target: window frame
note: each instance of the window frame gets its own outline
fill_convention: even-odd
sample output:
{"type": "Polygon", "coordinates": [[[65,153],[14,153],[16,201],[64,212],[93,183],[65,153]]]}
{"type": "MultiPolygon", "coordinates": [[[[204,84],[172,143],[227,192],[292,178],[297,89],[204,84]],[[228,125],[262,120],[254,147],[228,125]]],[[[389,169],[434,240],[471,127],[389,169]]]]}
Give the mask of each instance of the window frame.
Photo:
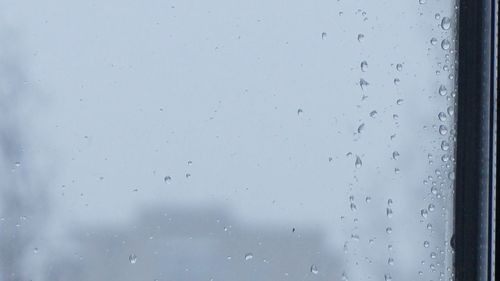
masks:
{"type": "Polygon", "coordinates": [[[498,22],[498,0],[459,0],[459,24],[458,29],[459,47],[457,129],[455,200],[455,233],[451,243],[455,250],[454,261],[455,280],[461,281],[472,280],[495,280],[494,265],[495,261],[494,242],[495,229],[496,151],[496,106],[498,70],[497,42],[498,22]]]}

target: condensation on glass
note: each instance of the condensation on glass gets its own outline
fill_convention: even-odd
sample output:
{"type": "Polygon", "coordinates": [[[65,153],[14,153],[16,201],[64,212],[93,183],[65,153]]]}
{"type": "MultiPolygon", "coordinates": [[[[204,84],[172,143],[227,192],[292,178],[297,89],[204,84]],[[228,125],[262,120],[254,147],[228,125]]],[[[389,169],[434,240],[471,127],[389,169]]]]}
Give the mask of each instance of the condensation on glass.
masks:
{"type": "Polygon", "coordinates": [[[0,280],[441,280],[452,279],[453,200],[457,47],[456,37],[457,11],[454,0],[322,1],[131,1],[0,1],[0,280]]]}

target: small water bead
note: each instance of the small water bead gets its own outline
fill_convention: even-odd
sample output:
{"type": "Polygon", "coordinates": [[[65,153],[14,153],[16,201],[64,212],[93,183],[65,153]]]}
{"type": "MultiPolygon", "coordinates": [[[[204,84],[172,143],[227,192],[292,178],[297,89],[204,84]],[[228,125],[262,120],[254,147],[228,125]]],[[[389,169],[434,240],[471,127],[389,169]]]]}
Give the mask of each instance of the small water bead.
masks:
{"type": "Polygon", "coordinates": [[[327,37],[327,33],[326,32],[322,32],[321,36],[322,40],[325,40],[327,37]]]}
{"type": "Polygon", "coordinates": [[[399,86],[400,80],[399,78],[394,78],[393,82],[395,83],[393,84],[397,86],[398,84],[399,86]]]}
{"type": "Polygon", "coordinates": [[[397,160],[398,159],[400,155],[398,151],[394,151],[392,154],[392,156],[393,160],[397,160]]]}
{"type": "Polygon", "coordinates": [[[432,230],[433,227],[431,223],[428,223],[426,227],[428,230],[432,230]]]}
{"type": "Polygon", "coordinates": [[[453,116],[454,114],[454,107],[453,106],[449,106],[447,109],[448,115],[453,116]]]}
{"type": "Polygon", "coordinates": [[[430,246],[430,242],[428,241],[424,241],[423,245],[426,249],[427,248],[430,246]]]}
{"type": "Polygon", "coordinates": [[[303,111],[300,107],[297,111],[297,115],[301,115],[303,112],[303,111]]]}
{"type": "Polygon", "coordinates": [[[436,195],[438,192],[437,188],[434,186],[432,187],[431,188],[431,193],[434,195],[436,195]]]}
{"type": "Polygon", "coordinates": [[[393,210],[390,208],[386,208],[386,214],[388,218],[392,218],[393,214],[393,210]]]}
{"type": "Polygon", "coordinates": [[[316,275],[320,272],[319,271],[316,265],[311,265],[310,270],[310,272],[314,274],[315,275],[316,275]]]}
{"type": "Polygon", "coordinates": [[[427,218],[428,214],[428,211],[426,209],[422,209],[420,213],[422,214],[420,215],[424,218],[427,218]]]}
{"type": "Polygon", "coordinates": [[[443,85],[440,86],[438,91],[441,96],[445,96],[447,93],[447,88],[443,85]]]}
{"type": "Polygon", "coordinates": [[[392,281],[392,278],[390,274],[386,274],[384,275],[385,281],[392,281]]]}
{"type": "Polygon", "coordinates": [[[366,90],[365,89],[369,84],[365,79],[361,78],[359,82],[359,84],[362,90],[366,90]]]}
{"type": "Polygon", "coordinates": [[[403,99],[398,99],[396,102],[397,105],[402,105],[404,101],[403,99]]]}
{"type": "Polygon", "coordinates": [[[353,203],[350,203],[350,207],[351,211],[356,211],[357,210],[357,206],[353,203]]]}
{"type": "Polygon", "coordinates": [[[450,147],[450,144],[445,140],[444,139],[441,143],[441,149],[444,151],[448,151],[450,147]]]}
{"type": "Polygon", "coordinates": [[[172,177],[170,176],[165,176],[164,178],[164,182],[168,184],[170,184],[172,181],[172,177]]]}
{"type": "Polygon", "coordinates": [[[447,117],[445,113],[444,112],[440,112],[438,115],[439,120],[443,122],[445,122],[447,119],[447,117]]]}
{"type": "Polygon", "coordinates": [[[451,172],[448,174],[448,178],[451,180],[454,180],[455,178],[455,172],[451,171],[453,172],[451,172]]]}
{"type": "Polygon", "coordinates": [[[375,118],[377,116],[378,112],[375,110],[374,110],[370,112],[369,115],[370,117],[375,118]]]}
{"type": "Polygon", "coordinates": [[[394,259],[393,258],[389,258],[388,261],[388,265],[393,266],[394,264],[394,259]]]}
{"type": "Polygon", "coordinates": [[[191,175],[190,173],[186,173],[186,176],[185,174],[186,179],[188,179],[192,176],[191,175]]]}
{"type": "Polygon", "coordinates": [[[449,155],[445,154],[443,154],[441,158],[442,161],[444,162],[448,162],[449,160],[449,155]]]}
{"type": "Polygon", "coordinates": [[[436,13],[434,17],[435,17],[436,20],[439,20],[441,17],[442,16],[438,13],[436,13]]]}
{"type": "Polygon", "coordinates": [[[448,128],[444,125],[440,125],[439,128],[439,133],[442,135],[446,135],[448,132],[448,128]]]}
{"type": "Polygon", "coordinates": [[[360,65],[361,71],[366,72],[368,68],[368,65],[367,61],[362,61],[360,65]]]}
{"type": "Polygon", "coordinates": [[[37,254],[39,250],[37,249],[39,248],[34,248],[33,251],[34,254],[37,254]]]}
{"type": "Polygon", "coordinates": [[[429,212],[433,212],[435,209],[435,205],[431,204],[428,205],[428,210],[429,212]]]}
{"type": "Polygon", "coordinates": [[[392,228],[391,227],[387,227],[386,229],[386,233],[389,234],[393,233],[392,232],[392,228]]]}
{"type": "Polygon", "coordinates": [[[368,203],[372,202],[371,201],[371,197],[369,196],[368,196],[365,198],[365,202],[368,203]]]}
{"type": "Polygon", "coordinates": [[[425,4],[426,2],[426,0],[419,0],[419,4],[425,4]]]}
{"type": "Polygon", "coordinates": [[[448,41],[450,40],[444,39],[443,39],[441,43],[441,46],[443,50],[448,50],[451,46],[450,42],[448,41]]]}
{"type": "Polygon", "coordinates": [[[246,253],[244,257],[246,261],[253,259],[253,254],[251,253],[246,253]]]}
{"type": "Polygon", "coordinates": [[[388,199],[387,204],[388,206],[392,206],[393,202],[393,200],[392,199],[388,199]]]}
{"type": "Polygon", "coordinates": [[[450,29],[451,25],[451,19],[448,17],[443,17],[441,23],[441,28],[444,30],[446,30],[450,29]]]}
{"type": "Polygon", "coordinates": [[[358,34],[357,39],[359,42],[363,42],[365,38],[364,34],[358,34]]]}
{"type": "Polygon", "coordinates": [[[191,160],[187,162],[187,165],[191,166],[193,162],[191,160]]]}
{"type": "Polygon", "coordinates": [[[430,256],[433,260],[434,259],[437,257],[437,254],[434,252],[431,252],[430,256]]]}
{"type": "Polygon", "coordinates": [[[398,71],[402,71],[403,67],[403,65],[399,63],[396,65],[396,70],[398,71]]]}
{"type": "Polygon", "coordinates": [[[129,262],[132,264],[136,264],[137,260],[137,256],[135,254],[131,254],[130,256],[129,254],[129,262]]]}
{"type": "Polygon", "coordinates": [[[400,169],[399,168],[395,168],[394,170],[395,174],[399,174],[400,173],[400,169]]]}
{"type": "Polygon", "coordinates": [[[360,157],[358,156],[356,156],[355,165],[356,168],[358,168],[362,167],[362,161],[360,157]]]}
{"type": "Polygon", "coordinates": [[[365,125],[363,122],[362,125],[361,123],[357,129],[358,134],[361,134],[364,129],[365,125]]]}
{"type": "Polygon", "coordinates": [[[438,38],[432,37],[430,41],[430,42],[432,45],[436,45],[438,41],[437,39],[438,38]]]}

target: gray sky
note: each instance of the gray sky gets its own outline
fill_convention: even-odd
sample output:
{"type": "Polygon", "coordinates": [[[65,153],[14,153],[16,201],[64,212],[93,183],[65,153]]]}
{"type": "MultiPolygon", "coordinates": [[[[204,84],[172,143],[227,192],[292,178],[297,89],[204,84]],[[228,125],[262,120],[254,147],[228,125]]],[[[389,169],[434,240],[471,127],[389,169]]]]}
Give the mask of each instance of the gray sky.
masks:
{"type": "Polygon", "coordinates": [[[441,0],[420,4],[416,1],[166,1],[0,1],[1,41],[8,42],[0,54],[4,81],[11,81],[9,66],[23,72],[18,92],[3,88],[1,103],[12,102],[11,96],[17,95],[16,108],[2,115],[2,128],[15,128],[23,138],[20,160],[2,155],[2,172],[9,181],[15,181],[23,172],[33,179],[44,178],[44,184],[38,190],[47,196],[51,206],[40,241],[65,241],[74,245],[67,226],[88,225],[129,224],[152,206],[184,209],[215,206],[227,211],[241,224],[264,225],[288,232],[299,225],[325,234],[324,250],[340,254],[342,269],[352,277],[364,278],[383,264],[394,277],[416,278],[420,269],[430,278],[444,272],[451,261],[446,250],[434,262],[428,255],[444,249],[450,234],[452,208],[448,173],[454,169],[442,161],[441,142],[451,136],[439,134],[439,125],[452,130],[454,115],[439,121],[438,114],[453,104],[454,80],[447,77],[454,72],[454,2],[441,0]],[[452,29],[444,30],[440,25],[444,16],[452,19],[452,29]],[[359,269],[358,263],[368,257],[376,262],[359,269]],[[434,204],[436,210],[423,219],[421,212],[434,204]],[[447,51],[440,46],[443,38],[453,43],[447,51]],[[446,96],[438,95],[440,84],[449,89],[446,96]],[[386,266],[388,258],[397,259],[397,267],[386,266]],[[433,250],[422,247],[425,240],[433,241],[433,250]],[[431,192],[432,181],[439,190],[438,197],[431,192]],[[439,264],[435,273],[428,268],[432,262],[439,264]],[[386,215],[388,206],[395,212],[390,218],[386,215]],[[394,253],[387,253],[387,245],[393,245],[394,253]],[[360,78],[370,83],[360,88],[360,78]],[[364,60],[368,65],[364,72],[360,66],[364,60]],[[346,243],[350,245],[348,254],[343,254],[346,243]],[[354,165],[358,156],[362,163],[360,167],[354,165]],[[433,222],[433,232],[426,227],[433,222]]]}

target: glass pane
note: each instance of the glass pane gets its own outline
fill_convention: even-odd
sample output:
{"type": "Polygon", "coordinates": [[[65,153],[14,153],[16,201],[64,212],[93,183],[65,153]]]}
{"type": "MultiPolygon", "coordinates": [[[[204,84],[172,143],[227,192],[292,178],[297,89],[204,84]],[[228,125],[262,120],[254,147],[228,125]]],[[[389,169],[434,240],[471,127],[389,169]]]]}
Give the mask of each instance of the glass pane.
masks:
{"type": "Polygon", "coordinates": [[[0,280],[385,280],[448,280],[452,275],[452,237],[455,124],[456,1],[365,1],[228,1],[129,1],[0,1],[0,280]]]}

